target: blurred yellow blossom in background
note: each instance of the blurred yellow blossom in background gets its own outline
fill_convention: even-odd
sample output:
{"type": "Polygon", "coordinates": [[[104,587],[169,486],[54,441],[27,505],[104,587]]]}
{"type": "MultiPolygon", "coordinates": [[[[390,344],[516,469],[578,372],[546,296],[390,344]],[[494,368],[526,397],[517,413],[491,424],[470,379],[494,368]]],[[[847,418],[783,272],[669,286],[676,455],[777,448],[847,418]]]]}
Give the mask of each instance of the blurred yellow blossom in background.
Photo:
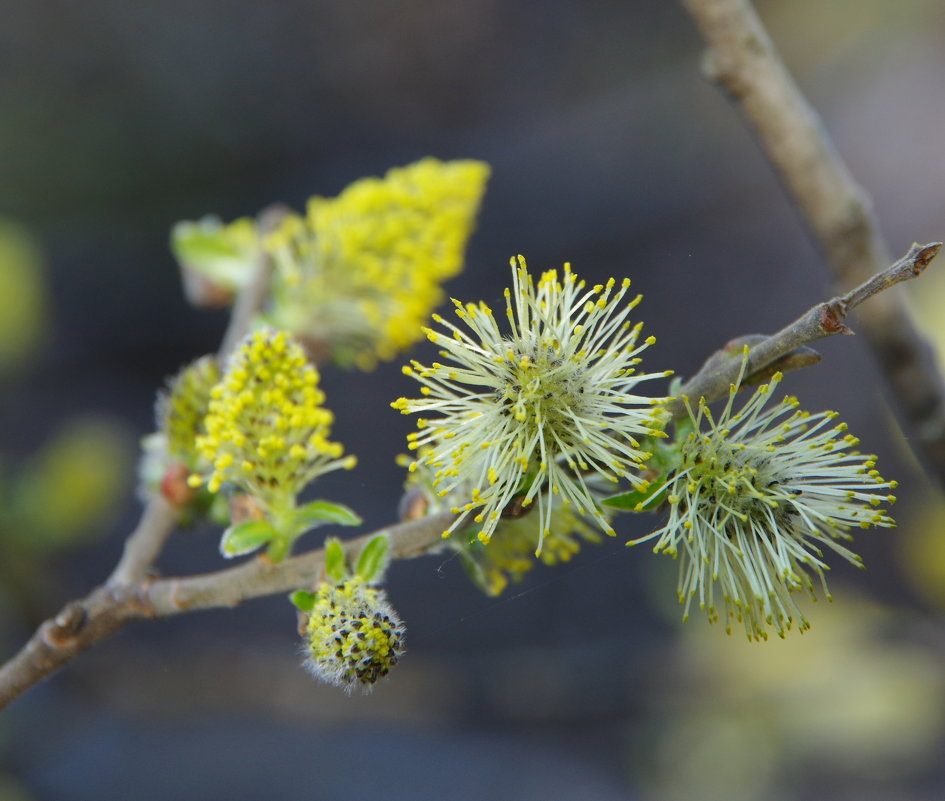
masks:
{"type": "Polygon", "coordinates": [[[336,198],[312,197],[305,216],[289,215],[264,244],[274,257],[273,300],[267,321],[300,337],[316,359],[329,358],[342,365],[370,369],[424,338],[420,328],[444,297],[439,283],[459,273],[489,172],[487,164],[471,160],[444,162],[428,157],[406,167],[391,169],[384,178],[364,178],[350,185],[336,198]]]}
{"type": "Polygon", "coordinates": [[[819,773],[818,783],[832,779],[849,788],[856,782],[874,788],[934,766],[945,730],[945,674],[941,669],[941,647],[913,639],[899,627],[900,613],[845,593],[844,604],[817,604],[818,628],[799,637],[773,641],[764,649],[753,648],[748,642],[715,637],[708,625],[683,627],[666,676],[666,687],[649,701],[653,708],[651,764],[644,768],[659,797],[685,801],[731,801],[803,799],[807,774],[819,773]]]}

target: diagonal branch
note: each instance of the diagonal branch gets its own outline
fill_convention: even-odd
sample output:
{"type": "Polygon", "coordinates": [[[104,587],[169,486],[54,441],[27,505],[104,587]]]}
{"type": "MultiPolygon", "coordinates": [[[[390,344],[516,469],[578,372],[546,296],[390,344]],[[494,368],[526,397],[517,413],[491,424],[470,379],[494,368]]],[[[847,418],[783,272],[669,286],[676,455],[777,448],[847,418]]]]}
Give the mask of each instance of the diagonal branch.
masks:
{"type": "MultiPolygon", "coordinates": [[[[150,617],[165,617],[191,611],[223,607],[233,607],[246,600],[287,592],[303,587],[314,587],[323,577],[324,549],[319,548],[273,565],[264,555],[231,568],[195,576],[168,578],[153,582],[146,588],[145,601],[150,617]]],[[[400,560],[425,555],[437,549],[442,544],[442,532],[453,522],[455,515],[451,513],[441,513],[393,525],[342,542],[349,563],[354,564],[362,548],[374,537],[381,535],[389,536],[391,560],[400,560]]]]}
{"type": "Polygon", "coordinates": [[[254,268],[247,282],[240,290],[235,298],[229,321],[217,357],[222,365],[250,331],[254,317],[260,312],[268,296],[273,266],[271,257],[263,246],[263,239],[273,232],[286,217],[288,210],[280,205],[274,204],[262,211],[258,217],[258,237],[259,243],[254,268]]]}
{"type": "Polygon", "coordinates": [[[109,586],[117,587],[131,584],[142,579],[153,566],[178,522],[180,511],[159,493],[152,493],[148,498],[139,523],[125,541],[122,556],[108,580],[109,586]]]}
{"type": "MultiPolygon", "coordinates": [[[[704,68],[710,77],[721,85],[738,104],[842,286],[851,287],[880,272],[891,260],[867,195],[855,181],[822,126],[819,117],[800,92],[774,48],[748,0],[682,0],[709,47],[704,68]]],[[[900,292],[884,292],[859,319],[859,327],[866,336],[912,436],[907,439],[920,451],[920,455],[945,484],[945,386],[931,347],[917,329],[900,292]]]]}
{"type": "MultiPolygon", "coordinates": [[[[814,306],[803,315],[775,334],[752,342],[745,374],[750,377],[772,366],[779,366],[781,361],[807,344],[833,335],[853,333],[845,322],[848,312],[866,300],[887,289],[921,274],[943,247],[941,242],[924,245],[914,244],[906,255],[883,271],[844,295],[814,306]]],[[[679,398],[667,406],[668,410],[676,417],[686,414],[682,397],[697,398],[702,397],[711,402],[727,395],[741,368],[741,357],[742,345],[749,338],[742,337],[708,359],[701,369],[679,389],[679,398]]]]}
{"type": "MultiPolygon", "coordinates": [[[[118,631],[132,621],[216,608],[237,606],[243,601],[315,585],[320,578],[324,562],[324,550],[320,548],[275,564],[261,556],[230,568],[203,575],[157,579],[144,578],[134,584],[104,585],[95,589],[85,598],[70,602],[54,617],[44,622],[18,653],[0,668],[0,709],[80,654],[118,631]]],[[[442,533],[455,518],[451,513],[442,513],[387,527],[344,542],[344,546],[352,561],[370,538],[384,533],[390,538],[392,559],[413,558],[435,550],[442,541],[442,533]]]]}

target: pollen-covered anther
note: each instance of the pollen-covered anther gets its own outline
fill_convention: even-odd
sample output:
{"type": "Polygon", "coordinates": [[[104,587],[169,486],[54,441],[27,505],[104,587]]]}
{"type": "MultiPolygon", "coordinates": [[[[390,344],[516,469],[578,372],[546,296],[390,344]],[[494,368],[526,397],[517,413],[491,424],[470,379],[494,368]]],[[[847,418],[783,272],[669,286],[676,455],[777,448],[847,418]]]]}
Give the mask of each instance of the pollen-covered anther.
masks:
{"type": "Polygon", "coordinates": [[[235,353],[227,370],[214,391],[206,421],[207,435],[198,437],[198,449],[215,468],[207,486],[214,493],[226,482],[234,483],[265,502],[293,496],[317,475],[346,465],[335,460],[342,454],[342,445],[327,440],[332,414],[318,405],[324,395],[315,389],[319,377],[314,367],[306,362],[302,349],[283,333],[264,329],[251,335],[235,353]]]}

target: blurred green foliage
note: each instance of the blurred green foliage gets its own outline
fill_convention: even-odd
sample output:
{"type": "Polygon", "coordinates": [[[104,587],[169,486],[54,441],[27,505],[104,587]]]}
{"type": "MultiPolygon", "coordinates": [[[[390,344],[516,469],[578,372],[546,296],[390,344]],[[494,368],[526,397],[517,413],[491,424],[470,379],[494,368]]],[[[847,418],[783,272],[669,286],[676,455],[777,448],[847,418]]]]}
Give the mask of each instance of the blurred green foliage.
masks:
{"type": "Polygon", "coordinates": [[[13,470],[9,464],[0,473],[0,607],[7,606],[6,612],[25,617],[29,621],[42,616],[40,599],[54,587],[54,574],[50,571],[49,560],[62,552],[88,543],[107,534],[120,502],[127,494],[133,472],[133,443],[122,425],[106,418],[87,416],[67,420],[44,445],[13,470]]]}
{"type": "Polygon", "coordinates": [[[126,491],[131,470],[131,442],[120,427],[108,419],[97,417],[79,417],[68,421],[38,452],[32,455],[7,488],[6,502],[18,525],[7,533],[16,547],[39,551],[50,551],[85,541],[93,531],[100,531],[114,512],[117,502],[126,491]]]}
{"type": "Polygon", "coordinates": [[[37,350],[42,343],[48,317],[44,275],[40,251],[25,229],[12,221],[0,218],[0,379],[16,368],[21,367],[37,350]]]}
{"type": "MultiPolygon", "coordinates": [[[[47,561],[59,551],[85,543],[108,532],[110,520],[131,484],[133,444],[122,426],[114,420],[99,416],[76,416],[63,422],[37,451],[23,459],[14,459],[9,453],[0,453],[0,605],[8,615],[14,606],[29,617],[36,600],[51,583],[47,561]]],[[[12,381],[33,363],[45,342],[51,317],[41,247],[24,226],[0,218],[0,380],[12,381]]]]}

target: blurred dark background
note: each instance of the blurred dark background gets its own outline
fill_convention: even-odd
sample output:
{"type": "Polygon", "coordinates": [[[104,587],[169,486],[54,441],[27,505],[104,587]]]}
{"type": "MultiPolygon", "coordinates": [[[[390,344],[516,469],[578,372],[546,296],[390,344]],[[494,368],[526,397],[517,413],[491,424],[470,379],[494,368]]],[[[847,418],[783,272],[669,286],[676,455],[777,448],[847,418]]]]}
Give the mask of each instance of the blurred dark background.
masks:
{"type": "MultiPolygon", "coordinates": [[[[494,168],[464,273],[447,287],[454,297],[499,303],[510,256],[522,252],[535,270],[569,262],[588,280],[628,275],[645,298],[639,313],[657,339],[645,366],[691,374],[712,350],[736,335],[774,330],[835,290],[813,245],[734,108],[699,75],[700,42],[680,5],[656,0],[443,0],[436,2],[4,0],[0,16],[0,256],[27,266],[0,273],[0,333],[13,355],[0,348],[1,486],[51,505],[42,476],[83,474],[45,530],[78,529],[68,542],[4,552],[0,647],[11,654],[38,621],[106,578],[141,507],[133,489],[137,439],[152,430],[155,390],[186,361],[216,348],[226,316],[188,308],[166,243],[172,223],[212,212],[230,220],[280,200],[300,209],[310,194],[334,195],[352,180],[427,156],[485,159],[494,168]]],[[[542,567],[498,601],[478,594],[454,559],[431,557],[393,566],[388,591],[408,625],[408,657],[372,696],[350,697],[314,683],[299,667],[293,610],[284,598],[132,627],[19,700],[0,720],[0,801],[81,801],[105,798],[260,799],[623,799],[939,799],[944,794],[945,517],[891,416],[870,356],[858,338],[825,341],[822,365],[784,382],[808,409],[838,408],[887,476],[900,479],[899,530],[863,532],[856,544],[870,568],[864,575],[838,564],[830,580],[837,602],[812,609],[812,632],[751,646],[696,618],[680,627],[673,563],[622,543],[651,529],[654,519],[621,520],[621,536],[555,570],[542,567]]],[[[777,44],[875,205],[894,252],[944,234],[945,8],[938,0],[769,0],[758,5],[777,44]]],[[[395,362],[366,375],[326,369],[322,381],[337,416],[336,437],[361,458],[358,471],[321,481],[318,493],[357,507],[371,528],[392,521],[403,476],[393,462],[412,423],[388,406],[410,388],[395,362]]],[[[217,568],[217,534],[208,530],[175,536],[160,566],[168,574],[217,568]]],[[[932,333],[945,343],[945,284],[930,273],[915,295],[932,333]]]]}

